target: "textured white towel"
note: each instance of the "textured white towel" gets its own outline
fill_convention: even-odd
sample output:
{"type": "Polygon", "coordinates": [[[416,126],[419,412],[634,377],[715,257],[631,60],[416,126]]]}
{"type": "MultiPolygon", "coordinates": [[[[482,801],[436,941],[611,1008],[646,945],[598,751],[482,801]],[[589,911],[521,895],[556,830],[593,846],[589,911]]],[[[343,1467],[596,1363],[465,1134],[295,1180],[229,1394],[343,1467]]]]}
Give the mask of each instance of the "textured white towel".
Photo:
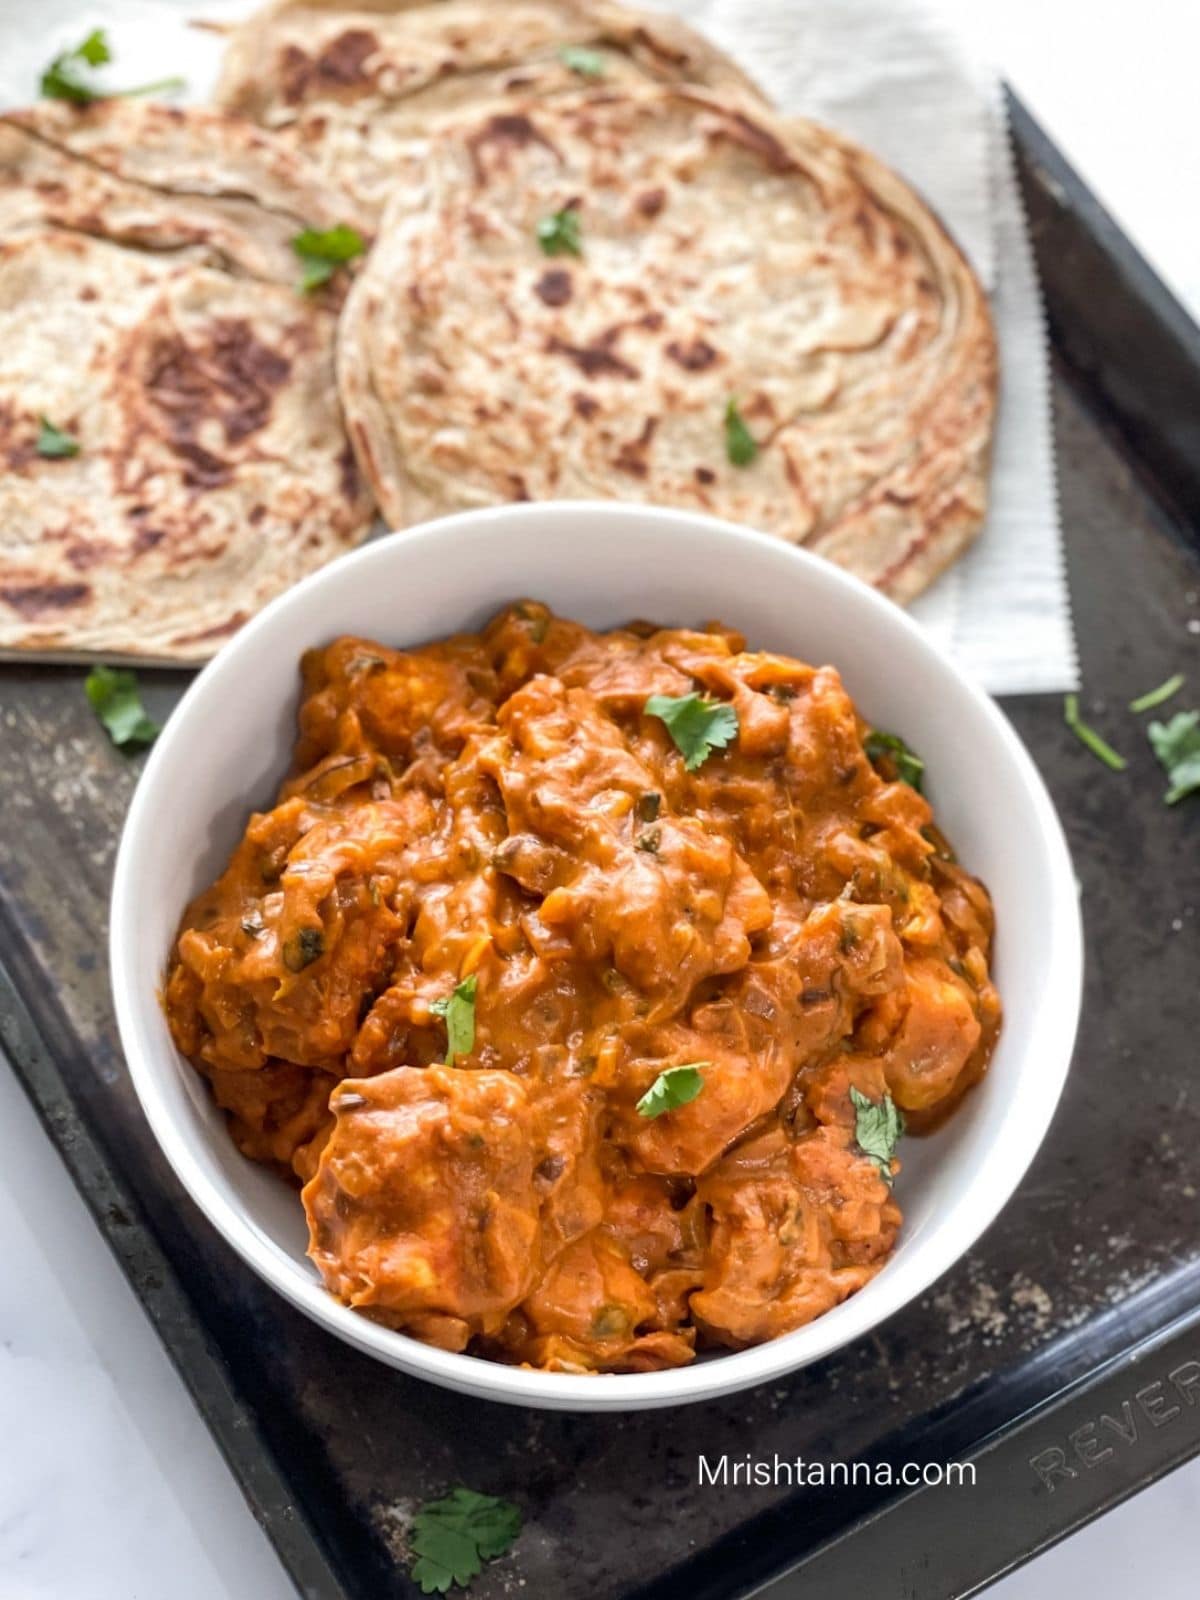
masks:
{"type": "MultiPolygon", "coordinates": [[[[913,607],[914,614],[957,659],[995,693],[1063,690],[1076,685],[1076,663],[1058,520],[1045,336],[1038,285],[1016,184],[998,80],[975,60],[945,22],[917,0],[657,0],[706,32],[741,62],[783,110],[825,120],[864,142],[915,184],[942,216],[991,291],[1001,347],[1002,391],[988,523],[977,545],[913,607]]],[[[76,43],[93,25],[107,28],[124,83],[181,71],[188,77],[188,99],[202,100],[209,94],[223,44],[218,36],[188,27],[189,19],[231,20],[254,10],[254,0],[109,0],[81,7],[76,0],[40,0],[35,7],[8,6],[0,23],[0,104],[18,104],[36,95],[38,73],[56,51],[76,43]]]]}

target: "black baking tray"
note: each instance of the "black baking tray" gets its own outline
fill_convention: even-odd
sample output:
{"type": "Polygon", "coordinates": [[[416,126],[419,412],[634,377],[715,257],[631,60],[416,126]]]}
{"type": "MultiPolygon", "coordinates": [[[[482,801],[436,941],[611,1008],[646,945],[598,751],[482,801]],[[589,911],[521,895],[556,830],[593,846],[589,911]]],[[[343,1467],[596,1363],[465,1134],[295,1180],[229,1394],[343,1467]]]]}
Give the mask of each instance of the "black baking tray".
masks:
{"type": "MultiPolygon", "coordinates": [[[[1044,772],[1067,828],[1081,882],[1087,933],[1086,998],[1076,1059],[1058,1115],[1027,1179],[984,1238],[930,1293],[863,1339],[789,1379],[712,1404],[617,1417],[528,1412],[453,1395],[395,1373],[331,1339],[263,1286],[204,1221],[170,1174],[139,1112],[114,1033],[104,955],[111,860],[139,765],[112,750],[85,708],[78,669],[21,666],[0,668],[0,1041],[299,1590],[314,1600],[390,1600],[415,1593],[405,1574],[404,1528],[414,1503],[459,1482],[516,1499],[526,1518],[518,1544],[473,1586],[480,1600],[519,1593],[541,1600],[724,1600],[753,1593],[838,1600],[867,1593],[927,1600],[966,1595],[1200,1450],[1200,848],[1200,801],[1165,809],[1163,775],[1124,703],[1177,670],[1190,671],[1193,704],[1200,687],[1200,521],[1200,334],[1018,103],[1011,111],[1054,347],[1054,397],[1063,515],[1088,714],[1105,723],[1131,759],[1125,775],[1107,772],[1065,731],[1058,697],[1011,697],[1004,705],[1044,772]],[[975,1487],[720,1487],[698,1483],[698,1458],[764,1459],[973,1464],[975,1487]]],[[[180,672],[149,679],[151,711],[165,713],[188,681],[180,672]]]]}

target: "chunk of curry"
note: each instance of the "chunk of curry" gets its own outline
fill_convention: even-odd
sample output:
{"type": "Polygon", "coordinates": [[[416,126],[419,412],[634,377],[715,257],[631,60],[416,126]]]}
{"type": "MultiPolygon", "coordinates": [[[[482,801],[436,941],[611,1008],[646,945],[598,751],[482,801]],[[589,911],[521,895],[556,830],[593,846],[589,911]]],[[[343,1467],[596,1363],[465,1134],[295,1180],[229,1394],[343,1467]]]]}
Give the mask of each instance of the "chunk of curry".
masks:
{"type": "Polygon", "coordinates": [[[875,770],[862,748],[866,727],[833,670],[747,650],[741,637],[717,625],[696,632],[635,626],[599,635],[527,601],[504,611],[482,632],[407,652],[348,637],[305,656],[295,767],[271,811],[253,816],[222,877],[187,909],[171,959],[164,1000],[176,1044],[208,1079],[240,1150],[302,1179],[312,1257],[332,1294],[367,1315],[441,1347],[563,1371],[645,1371],[689,1362],[699,1346],[749,1346],[798,1328],[860,1288],[884,1265],[902,1224],[889,1176],[857,1146],[852,1088],[874,1101],[889,1093],[917,1132],[936,1123],[986,1069],[1001,1011],[988,971],[993,920],[988,892],[955,863],[921,794],[875,770]],[[700,693],[737,709],[737,739],[689,772],[662,721],[643,713],[649,696],[700,693]],[[688,1103],[648,1119],[637,1103],[666,1067],[702,1062],[702,1091],[688,1103]],[[465,978],[474,978],[473,1039],[450,1063],[444,1003],[465,978]]]}

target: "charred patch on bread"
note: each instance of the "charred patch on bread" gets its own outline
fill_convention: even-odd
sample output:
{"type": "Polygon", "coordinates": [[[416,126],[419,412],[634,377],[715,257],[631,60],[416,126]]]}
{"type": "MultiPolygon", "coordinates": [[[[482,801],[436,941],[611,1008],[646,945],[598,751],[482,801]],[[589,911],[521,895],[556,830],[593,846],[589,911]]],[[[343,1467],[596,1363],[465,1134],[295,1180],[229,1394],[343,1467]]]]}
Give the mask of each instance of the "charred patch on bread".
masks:
{"type": "Polygon", "coordinates": [[[190,633],[177,635],[170,641],[173,646],[180,647],[204,643],[226,637],[237,631],[248,619],[248,613],[239,611],[224,621],[205,629],[190,633]]]}
{"type": "Polygon", "coordinates": [[[80,605],[90,598],[92,591],[90,585],[83,583],[34,583],[27,585],[7,585],[0,588],[0,600],[24,618],[34,618],[49,612],[61,611],[80,605]]]}
{"type": "Polygon", "coordinates": [[[328,42],[315,58],[294,44],[287,45],[280,58],[280,74],[283,98],[290,105],[300,104],[315,87],[348,89],[370,83],[372,75],[366,70],[366,63],[379,49],[378,37],[367,29],[353,28],[346,30],[328,42]]]}
{"type": "Polygon", "coordinates": [[[286,383],[292,370],[290,359],[258,338],[245,318],[215,319],[196,342],[189,342],[179,335],[160,338],[152,348],[145,369],[144,394],[153,414],[152,427],[185,465],[184,479],[189,486],[211,488],[229,481],[231,464],[213,451],[213,423],[218,427],[227,445],[236,446],[266,426],[272,417],[277,391],[286,383]]]}
{"type": "Polygon", "coordinates": [[[686,342],[672,341],[666,345],[666,354],[681,367],[690,372],[704,371],[719,360],[718,351],[701,337],[686,342]]]}
{"type": "Polygon", "coordinates": [[[570,273],[560,267],[544,271],[535,286],[535,292],[546,305],[557,308],[566,304],[571,300],[573,293],[573,281],[570,273]]]}
{"type": "Polygon", "coordinates": [[[487,176],[481,153],[490,148],[500,150],[529,147],[535,145],[546,148],[561,165],[562,158],[558,148],[542,134],[529,117],[523,113],[499,112],[488,117],[483,126],[470,135],[466,142],[477,184],[484,184],[487,176]]]}
{"type": "Polygon", "coordinates": [[[659,418],[652,416],[647,418],[637,437],[622,444],[613,462],[614,467],[629,475],[644,479],[648,474],[647,452],[659,425],[659,418]]]}
{"type": "Polygon", "coordinates": [[[666,206],[667,198],[666,190],[660,186],[640,192],[636,197],[634,203],[636,212],[645,219],[651,220],[660,215],[666,206]]]}
{"type": "Polygon", "coordinates": [[[575,345],[556,337],[550,340],[547,347],[553,353],[560,354],[571,360],[588,379],[605,376],[631,380],[641,377],[639,370],[619,355],[612,346],[614,342],[605,336],[586,345],[575,345]]]}
{"type": "Polygon", "coordinates": [[[347,440],[338,456],[337,462],[340,491],[344,498],[352,502],[357,501],[361,488],[361,479],[356,458],[351,443],[347,440]]]}

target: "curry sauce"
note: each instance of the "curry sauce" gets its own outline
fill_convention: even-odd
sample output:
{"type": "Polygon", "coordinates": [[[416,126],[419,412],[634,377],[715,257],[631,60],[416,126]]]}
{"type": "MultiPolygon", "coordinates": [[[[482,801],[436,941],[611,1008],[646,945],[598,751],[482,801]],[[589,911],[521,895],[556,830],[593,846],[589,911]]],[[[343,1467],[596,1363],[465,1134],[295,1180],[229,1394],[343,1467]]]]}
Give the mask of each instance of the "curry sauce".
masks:
{"type": "Polygon", "coordinates": [[[295,765],[272,810],[252,816],[223,876],[185,912],[164,995],[175,1042],[207,1079],[240,1150],[301,1180],[313,1259],[334,1296],[378,1321],[444,1348],[563,1371],[639,1371],[682,1365],[704,1346],[744,1347],[792,1331],[847,1298],[884,1266],[902,1221],[891,1186],[898,1164],[863,1136],[863,1110],[899,1108],[915,1133],[937,1121],[985,1070],[1001,1016],[988,968],[993,916],[987,890],[956,863],[923,796],[863,744],[869,732],[833,669],[748,650],[737,633],[630,627],[599,635],[527,601],[506,610],[481,632],[406,652],[348,637],[305,656],[295,765]],[[657,696],[718,712],[726,735],[698,748],[646,704],[657,696]],[[661,1092],[679,1067],[690,1067],[688,1099],[661,1092]]]}

